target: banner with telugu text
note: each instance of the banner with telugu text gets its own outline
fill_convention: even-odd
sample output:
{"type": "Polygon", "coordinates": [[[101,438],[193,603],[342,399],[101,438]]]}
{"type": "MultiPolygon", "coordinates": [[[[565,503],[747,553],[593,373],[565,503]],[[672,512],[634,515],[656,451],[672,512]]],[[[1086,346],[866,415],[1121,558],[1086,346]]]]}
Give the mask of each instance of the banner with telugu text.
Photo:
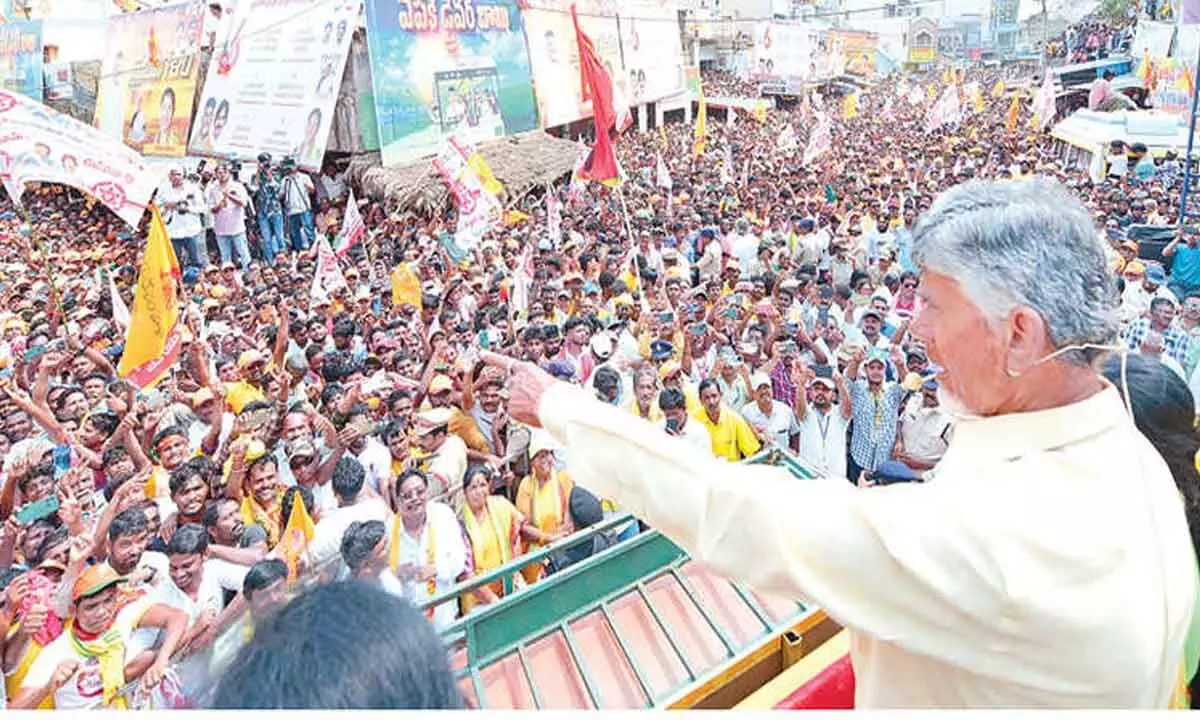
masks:
{"type": "Polygon", "coordinates": [[[476,143],[538,128],[538,118],[521,10],[517,0],[429,0],[425,2],[405,2],[401,0],[366,0],[367,39],[371,58],[375,110],[383,165],[393,165],[436,154],[450,135],[476,143]]]}
{"type": "Polygon", "coordinates": [[[333,120],[334,109],[360,7],[358,0],[245,0],[237,7],[237,18],[224,42],[215,47],[207,70],[203,93],[195,112],[188,148],[193,154],[232,159],[253,160],[264,150],[278,159],[290,154],[301,168],[313,170],[320,168],[333,120]]]}
{"type": "Polygon", "coordinates": [[[43,86],[43,57],[42,20],[33,21],[16,21],[0,25],[0,85],[3,89],[21,93],[41,102],[43,86]]]}
{"type": "Polygon", "coordinates": [[[94,128],[22,95],[0,90],[0,176],[14,200],[19,201],[25,182],[52,182],[68,185],[88,192],[131,226],[137,226],[162,174],[151,168],[141,156],[115,139],[107,137],[94,128]]]}
{"type": "Polygon", "coordinates": [[[200,50],[206,6],[198,1],[113,16],[107,24],[108,39],[106,53],[102,61],[94,125],[107,135],[116,138],[147,156],[182,157],[186,154],[187,139],[200,68],[200,50]]]}
{"type": "Polygon", "coordinates": [[[617,16],[618,7],[614,0],[524,0],[527,43],[541,127],[552,127],[592,117],[591,102],[583,100],[579,56],[575,32],[570,13],[571,4],[576,4],[580,27],[592,41],[620,97],[629,98],[628,78],[623,65],[617,16]]]}
{"type": "Polygon", "coordinates": [[[797,83],[815,79],[814,52],[818,42],[819,34],[815,27],[806,24],[771,21],[758,23],[755,28],[754,43],[750,51],[751,63],[751,78],[762,81],[779,81],[797,83]]]}

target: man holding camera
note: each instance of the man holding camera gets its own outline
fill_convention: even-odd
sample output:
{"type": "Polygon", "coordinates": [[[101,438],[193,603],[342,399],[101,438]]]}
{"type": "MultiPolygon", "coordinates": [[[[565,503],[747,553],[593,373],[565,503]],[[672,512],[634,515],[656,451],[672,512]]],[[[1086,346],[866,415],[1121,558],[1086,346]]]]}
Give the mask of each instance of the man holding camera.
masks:
{"type": "Polygon", "coordinates": [[[186,180],[182,168],[171,168],[168,176],[169,184],[157,191],[157,203],[163,211],[163,221],[177,257],[185,267],[204,268],[208,262],[204,230],[201,214],[204,209],[204,198],[199,186],[186,180]]]}

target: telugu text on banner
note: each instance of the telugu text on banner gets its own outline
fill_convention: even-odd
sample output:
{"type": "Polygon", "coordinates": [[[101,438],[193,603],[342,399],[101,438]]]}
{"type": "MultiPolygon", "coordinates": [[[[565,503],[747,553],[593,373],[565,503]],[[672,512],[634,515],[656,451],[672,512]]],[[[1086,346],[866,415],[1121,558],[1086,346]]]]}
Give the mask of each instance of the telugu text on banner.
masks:
{"type": "Polygon", "coordinates": [[[238,6],[238,17],[224,43],[215,47],[190,135],[189,150],[195,154],[249,161],[265,150],[277,158],[291,155],[303,169],[318,169],[321,163],[333,118],[333,112],[360,6],[357,0],[251,0],[238,6]]]}
{"type": "Polygon", "coordinates": [[[0,25],[0,87],[7,90],[20,93],[40,101],[42,97],[43,79],[43,59],[42,20],[20,21],[0,25]]]}
{"type": "MultiPolygon", "coordinates": [[[[566,124],[592,116],[591,103],[583,99],[578,51],[570,11],[571,3],[564,0],[528,0],[524,13],[530,60],[541,125],[545,128],[566,124]]],[[[575,3],[581,28],[593,42],[598,55],[616,86],[616,95],[629,98],[627,78],[622,61],[616,5],[609,0],[585,0],[575,3]]]]}
{"type": "Polygon", "coordinates": [[[0,174],[14,199],[19,201],[23,185],[28,182],[54,182],[85,190],[132,226],[137,226],[161,175],[148,166],[144,158],[114,139],[105,136],[97,130],[22,95],[0,90],[0,174]]]}
{"type": "Polygon", "coordinates": [[[629,91],[628,100],[632,104],[655,101],[681,93],[684,89],[681,45],[677,12],[674,4],[653,0],[624,0],[621,4],[619,19],[622,53],[629,91]]]}
{"type": "Polygon", "coordinates": [[[200,64],[200,46],[206,9],[203,1],[180,4],[114,16],[109,20],[107,52],[102,60],[95,123],[106,135],[120,139],[129,146],[148,156],[181,157],[185,154],[200,64]]]}
{"type": "Polygon", "coordinates": [[[813,78],[816,73],[813,60],[817,34],[815,28],[802,24],[771,22],[759,22],[755,29],[754,44],[751,50],[751,76],[757,80],[796,83],[813,78]]]}
{"type": "Polygon", "coordinates": [[[433,159],[433,166],[445,183],[455,199],[458,212],[458,224],[453,241],[458,251],[464,255],[472,250],[488,230],[497,225],[501,218],[502,209],[496,197],[487,191],[481,179],[472,167],[470,159],[474,151],[454,138],[450,138],[437,158],[433,159]]]}
{"type": "Polygon", "coordinates": [[[372,80],[383,164],[391,165],[436,154],[450,135],[476,143],[539,127],[520,8],[515,0],[435,0],[409,3],[398,0],[366,0],[367,39],[373,67],[372,80]]]}

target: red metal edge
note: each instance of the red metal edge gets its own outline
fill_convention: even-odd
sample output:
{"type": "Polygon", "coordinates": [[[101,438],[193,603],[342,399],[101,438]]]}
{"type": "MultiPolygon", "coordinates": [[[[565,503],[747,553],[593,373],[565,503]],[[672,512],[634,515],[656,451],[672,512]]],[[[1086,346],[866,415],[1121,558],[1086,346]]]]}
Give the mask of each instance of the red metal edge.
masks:
{"type": "Polygon", "coordinates": [[[823,669],[814,677],[799,687],[776,705],[774,709],[795,710],[848,710],[854,708],[855,680],[850,654],[848,653],[823,669]]]}

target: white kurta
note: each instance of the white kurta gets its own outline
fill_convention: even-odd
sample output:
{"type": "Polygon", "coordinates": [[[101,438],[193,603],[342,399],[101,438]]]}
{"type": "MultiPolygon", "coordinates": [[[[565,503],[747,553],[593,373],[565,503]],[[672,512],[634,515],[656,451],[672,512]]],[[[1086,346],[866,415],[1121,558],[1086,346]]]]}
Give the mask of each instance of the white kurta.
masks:
{"type": "MultiPolygon", "coordinates": [[[[467,551],[462,531],[453,511],[447,506],[439,502],[429,502],[427,512],[427,522],[417,537],[411,536],[401,526],[399,565],[414,564],[421,566],[427,565],[431,525],[434,533],[434,563],[437,567],[436,594],[441,594],[453,588],[458,577],[466,567],[467,551]]],[[[454,621],[458,613],[457,601],[440,604],[435,610],[433,620],[438,629],[445,627],[454,621]]],[[[405,595],[415,606],[431,598],[427,583],[404,581],[405,595]]],[[[397,515],[391,522],[400,522],[397,515]]],[[[388,530],[390,535],[392,526],[389,522],[388,530]]]]}
{"type": "Polygon", "coordinates": [[[690,452],[617,409],[602,406],[577,389],[556,384],[541,399],[540,418],[552,435],[572,449],[572,477],[599,495],[612,498],[680,544],[705,566],[760,589],[812,601],[853,631],[857,707],[1064,707],[1161,708],[1167,705],[1196,596],[1196,565],[1181,501],[1165,463],[1136,430],[1113,387],[1077,404],[1041,412],[956,421],[956,434],[932,481],[861,490],[846,483],[780,482],[785,470],[760,466],[735,466],[690,452]]]}

